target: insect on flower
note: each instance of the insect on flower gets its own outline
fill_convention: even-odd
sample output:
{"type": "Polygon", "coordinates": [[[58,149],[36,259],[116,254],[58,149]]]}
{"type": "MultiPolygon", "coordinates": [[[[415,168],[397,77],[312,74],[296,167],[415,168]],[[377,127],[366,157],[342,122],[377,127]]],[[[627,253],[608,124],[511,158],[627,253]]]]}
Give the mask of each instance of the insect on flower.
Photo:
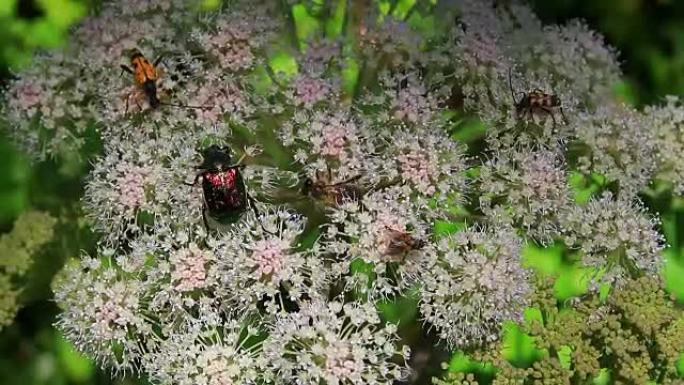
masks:
{"type": "Polygon", "coordinates": [[[359,202],[367,194],[385,189],[401,183],[401,178],[390,179],[370,186],[364,186],[358,182],[364,175],[356,175],[340,182],[332,183],[333,178],[331,169],[327,167],[327,174],[316,170],[315,179],[309,177],[305,178],[300,193],[321,203],[326,206],[331,207],[338,206],[346,202],[359,202]]]}
{"type": "Polygon", "coordinates": [[[164,57],[160,56],[152,63],[137,49],[132,49],[130,56],[130,62],[133,69],[132,69],[126,65],[121,65],[122,70],[133,75],[136,83],[144,93],[148,100],[150,107],[154,109],[160,105],[160,101],[157,95],[157,86],[158,74],[157,67],[164,57]]]}
{"type": "Polygon", "coordinates": [[[191,186],[195,186],[200,178],[202,179],[203,197],[203,205],[202,214],[205,227],[209,228],[207,218],[207,214],[217,221],[224,223],[235,223],[249,207],[258,215],[253,198],[249,195],[242,175],[240,170],[245,167],[241,162],[242,158],[235,164],[233,164],[230,148],[211,145],[202,152],[203,160],[202,164],[197,167],[200,171],[195,177],[193,183],[185,183],[191,186]]]}
{"type": "MultiPolygon", "coordinates": [[[[166,105],[175,107],[204,109],[210,106],[193,106],[165,103],[161,102],[158,96],[157,82],[161,73],[156,69],[163,60],[163,56],[159,56],[154,62],[150,62],[137,48],[130,51],[130,61],[132,68],[123,64],[121,66],[122,70],[133,75],[136,83],[147,99],[150,108],[155,109],[162,105],[166,105]]],[[[128,109],[128,98],[126,104],[126,112],[128,109]]]]}
{"type": "Polygon", "coordinates": [[[393,260],[401,260],[412,251],[421,249],[426,245],[426,241],[415,237],[408,232],[399,230],[386,226],[386,230],[384,235],[385,241],[383,254],[387,257],[393,260]]]}
{"type": "Polygon", "coordinates": [[[553,122],[554,128],[557,124],[553,109],[558,109],[563,118],[563,122],[567,123],[568,121],[563,112],[560,99],[557,95],[546,93],[539,89],[536,89],[530,92],[515,92],[512,85],[511,74],[511,70],[509,67],[509,86],[515,107],[516,117],[519,119],[525,119],[532,118],[536,115],[542,113],[549,115],[553,122]],[[516,100],[516,95],[522,95],[521,100],[516,100]]]}
{"type": "Polygon", "coordinates": [[[310,178],[306,178],[301,190],[302,194],[321,202],[327,206],[336,206],[348,201],[357,201],[364,194],[360,187],[353,183],[360,179],[362,175],[357,175],[341,182],[336,183],[332,183],[332,173],[328,167],[327,176],[322,175],[317,170],[315,180],[310,178]]]}

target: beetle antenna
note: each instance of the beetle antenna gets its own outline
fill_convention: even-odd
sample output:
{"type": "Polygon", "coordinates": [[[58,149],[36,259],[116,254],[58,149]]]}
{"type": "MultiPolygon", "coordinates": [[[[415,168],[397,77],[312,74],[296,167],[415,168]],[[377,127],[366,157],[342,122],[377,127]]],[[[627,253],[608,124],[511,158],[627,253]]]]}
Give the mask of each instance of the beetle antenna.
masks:
{"type": "Polygon", "coordinates": [[[200,109],[204,110],[205,109],[210,109],[214,107],[212,106],[203,106],[185,105],[169,103],[164,103],[160,102],[161,105],[172,106],[172,107],[183,108],[187,108],[200,109]]]}
{"type": "Polygon", "coordinates": [[[513,100],[515,105],[519,104],[515,97],[515,93],[512,84],[512,67],[509,67],[508,72],[509,82],[509,86],[511,94],[513,100]]]}

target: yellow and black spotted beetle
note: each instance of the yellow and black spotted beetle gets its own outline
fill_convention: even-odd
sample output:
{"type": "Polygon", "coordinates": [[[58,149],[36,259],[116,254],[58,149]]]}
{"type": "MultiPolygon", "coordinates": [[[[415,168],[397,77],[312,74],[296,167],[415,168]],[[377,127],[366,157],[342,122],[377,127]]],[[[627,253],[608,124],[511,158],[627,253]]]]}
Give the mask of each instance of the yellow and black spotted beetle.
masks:
{"type": "Polygon", "coordinates": [[[509,67],[509,86],[514,104],[517,119],[530,119],[540,113],[544,113],[550,116],[555,127],[557,123],[554,112],[554,108],[559,110],[566,125],[568,121],[563,111],[560,98],[557,95],[546,93],[539,89],[536,89],[530,92],[515,92],[512,85],[511,74],[511,70],[509,67]],[[522,95],[521,100],[516,100],[516,95],[522,95]]]}

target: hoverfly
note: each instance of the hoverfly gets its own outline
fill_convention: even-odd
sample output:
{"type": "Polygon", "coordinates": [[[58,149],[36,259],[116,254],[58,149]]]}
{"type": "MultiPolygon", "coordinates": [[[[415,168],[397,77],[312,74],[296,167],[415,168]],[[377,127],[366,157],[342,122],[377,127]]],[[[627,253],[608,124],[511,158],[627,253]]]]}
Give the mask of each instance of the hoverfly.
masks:
{"type": "Polygon", "coordinates": [[[392,260],[401,260],[408,254],[413,251],[422,249],[426,245],[426,241],[424,239],[416,238],[408,232],[399,230],[386,226],[386,232],[384,235],[386,238],[386,243],[384,246],[383,255],[392,260]]]}
{"type": "Polygon", "coordinates": [[[330,169],[328,168],[327,176],[323,176],[319,171],[316,171],[316,176],[315,180],[307,177],[305,180],[301,189],[302,194],[322,203],[327,206],[337,206],[345,202],[354,201],[358,201],[364,194],[360,186],[355,184],[362,176],[358,175],[337,183],[332,183],[332,177],[330,169]]]}
{"type": "Polygon", "coordinates": [[[509,86],[515,109],[517,119],[526,119],[531,118],[540,113],[545,113],[551,117],[554,127],[557,125],[554,109],[558,109],[566,124],[568,121],[563,112],[560,99],[557,95],[546,93],[539,89],[536,89],[530,92],[515,92],[512,85],[511,74],[511,70],[509,67],[509,86]],[[516,95],[522,95],[521,100],[516,100],[516,95]]]}

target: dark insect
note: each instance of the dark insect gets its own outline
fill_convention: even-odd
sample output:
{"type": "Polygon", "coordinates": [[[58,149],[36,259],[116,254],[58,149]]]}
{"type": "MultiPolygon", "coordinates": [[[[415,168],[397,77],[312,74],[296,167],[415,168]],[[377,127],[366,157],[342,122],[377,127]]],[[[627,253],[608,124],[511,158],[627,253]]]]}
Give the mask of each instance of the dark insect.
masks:
{"type": "Polygon", "coordinates": [[[530,119],[539,114],[543,113],[551,117],[554,127],[558,124],[554,113],[554,109],[558,109],[563,118],[563,121],[567,123],[568,121],[563,112],[560,98],[556,95],[545,93],[541,89],[536,89],[530,92],[515,92],[512,85],[511,75],[511,71],[509,68],[509,85],[515,108],[517,119],[530,119]],[[522,95],[521,100],[516,100],[516,95],[522,95]]]}
{"type": "Polygon", "coordinates": [[[416,238],[406,231],[400,231],[386,226],[386,235],[385,233],[386,240],[383,253],[385,256],[392,260],[401,260],[412,251],[422,249],[426,244],[425,240],[416,238]]]}
{"type": "Polygon", "coordinates": [[[360,179],[361,175],[355,176],[341,182],[335,183],[331,183],[332,177],[330,169],[328,169],[327,176],[323,176],[317,170],[316,175],[316,179],[306,178],[301,190],[302,194],[310,197],[322,203],[327,206],[337,206],[345,202],[352,201],[357,201],[362,197],[363,193],[362,189],[354,183],[360,179]]]}
{"type": "Polygon", "coordinates": [[[201,171],[196,175],[192,184],[186,183],[191,186],[195,186],[200,178],[202,179],[203,196],[204,200],[202,214],[205,227],[208,227],[207,215],[222,223],[235,223],[249,207],[258,215],[253,199],[249,195],[241,171],[244,165],[233,163],[230,148],[213,145],[202,151],[203,163],[197,167],[201,171]]]}

